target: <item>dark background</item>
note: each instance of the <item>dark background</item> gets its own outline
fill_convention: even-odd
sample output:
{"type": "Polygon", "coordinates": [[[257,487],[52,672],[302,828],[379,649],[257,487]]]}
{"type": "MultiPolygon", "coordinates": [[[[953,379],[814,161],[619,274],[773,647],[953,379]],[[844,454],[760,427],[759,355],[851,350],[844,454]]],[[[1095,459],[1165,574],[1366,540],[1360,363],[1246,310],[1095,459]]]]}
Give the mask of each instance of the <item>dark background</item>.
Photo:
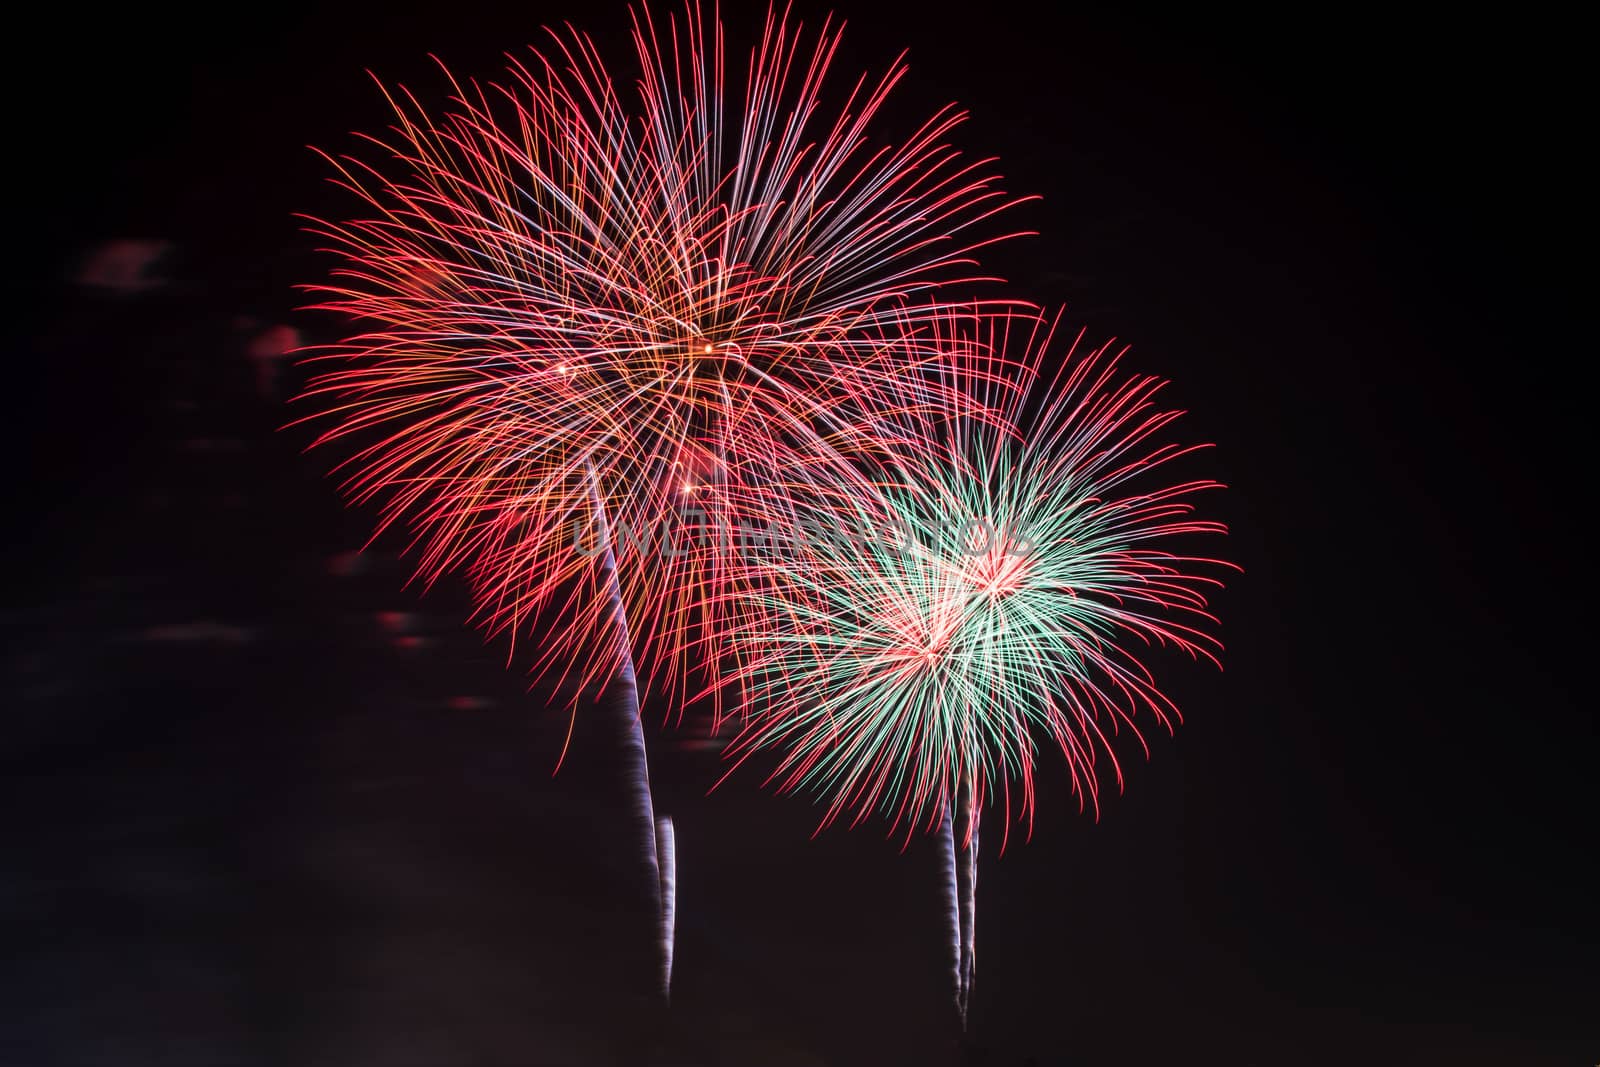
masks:
{"type": "MultiPolygon", "coordinates": [[[[618,56],[623,5],[467,4],[58,12],[12,42],[10,109],[13,319],[6,435],[14,458],[5,642],[4,853],[0,871],[0,1061],[8,1064],[703,1065],[937,1064],[954,1061],[934,852],[926,840],[904,852],[869,827],[810,839],[815,810],[740,781],[704,797],[719,761],[692,727],[652,742],[658,808],[678,818],[681,916],[672,1011],[651,1003],[648,897],[630,867],[612,736],[585,717],[561,775],[550,776],[566,722],[462,622],[466,597],[448,582],[421,596],[387,541],[352,565],[372,516],[345,510],[281,404],[300,372],[250,358],[251,345],[274,325],[323,341],[339,324],[293,308],[325,267],[292,215],[347,210],[306,143],[340,150],[387,119],[364,68],[436,95],[429,51],[460,73],[494,77],[500,52],[536,40],[540,23],[572,19],[618,56]],[[140,287],[84,285],[86,266],[115,239],[169,242],[140,287]]],[[[1135,346],[1127,365],[1170,377],[1191,438],[1213,442],[1230,556],[1246,568],[1220,599],[1227,672],[1160,663],[1187,720],[1092,817],[1078,814],[1059,767],[1046,777],[1034,839],[982,857],[972,1059],[989,1064],[1591,1064],[1600,1056],[1589,659],[1591,339],[1573,308],[1591,240],[1581,229],[1576,29],[1513,12],[1486,26],[1354,16],[1105,18],[994,2],[963,10],[854,3],[839,76],[912,50],[892,127],[955,98],[973,112],[959,144],[1000,158],[1010,189],[1044,196],[1015,217],[1041,234],[990,258],[1022,294],[1135,346]]],[[[755,8],[727,14],[736,41],[758,29],[755,8]]]]}

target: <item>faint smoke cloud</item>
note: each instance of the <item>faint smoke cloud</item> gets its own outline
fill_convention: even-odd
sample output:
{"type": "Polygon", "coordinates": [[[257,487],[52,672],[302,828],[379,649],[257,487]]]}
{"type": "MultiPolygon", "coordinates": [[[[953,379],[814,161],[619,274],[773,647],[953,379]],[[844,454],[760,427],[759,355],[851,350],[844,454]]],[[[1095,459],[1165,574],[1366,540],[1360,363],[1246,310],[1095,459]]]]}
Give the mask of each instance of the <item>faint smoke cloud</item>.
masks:
{"type": "Polygon", "coordinates": [[[255,368],[258,391],[265,399],[274,396],[279,362],[289,357],[302,346],[299,332],[292,327],[284,325],[273,325],[252,337],[247,346],[247,354],[255,368]]]}
{"type": "Polygon", "coordinates": [[[192,622],[171,624],[148,627],[138,632],[136,639],[151,642],[188,644],[239,645],[250,643],[255,637],[254,631],[249,628],[219,623],[212,620],[200,620],[192,622]]]}
{"type": "Polygon", "coordinates": [[[158,262],[171,248],[170,242],[147,240],[117,240],[101,245],[88,254],[78,275],[79,284],[117,292],[143,292],[163,286],[168,280],[152,271],[158,262]]]}
{"type": "Polygon", "coordinates": [[[361,552],[357,550],[343,552],[329,558],[327,562],[327,570],[331,575],[342,578],[355,576],[367,572],[369,562],[368,557],[361,552]]]}

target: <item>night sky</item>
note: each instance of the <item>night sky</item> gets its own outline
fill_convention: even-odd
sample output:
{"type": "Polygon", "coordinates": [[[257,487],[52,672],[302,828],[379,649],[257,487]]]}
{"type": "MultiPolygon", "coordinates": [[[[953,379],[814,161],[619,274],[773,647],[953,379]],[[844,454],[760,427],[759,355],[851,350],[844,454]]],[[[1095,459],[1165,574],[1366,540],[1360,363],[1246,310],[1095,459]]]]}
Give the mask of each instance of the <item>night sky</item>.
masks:
{"type": "MultiPolygon", "coordinates": [[[[30,1065],[725,1065],[1584,1064],[1600,1060],[1590,595],[1591,336],[1576,329],[1577,285],[1588,272],[1576,30],[1552,24],[1234,19],[1206,10],[1179,23],[1017,5],[850,5],[840,75],[911,53],[888,125],[900,130],[951,99],[972,111],[958,145],[998,159],[1010,191],[1042,194],[1013,223],[1039,232],[988,257],[1018,297],[1067,306],[1067,320],[1133,345],[1125,366],[1171,378],[1186,437],[1216,443],[1205,470],[1231,487],[1212,501],[1242,573],[1220,597],[1226,672],[1167,658],[1155,665],[1187,719],[1172,737],[1153,729],[1148,763],[1126,747],[1127,789],[1081,815],[1059,761],[1046,760],[1034,837],[982,858],[972,1042],[959,1059],[948,1003],[937,857],[928,839],[903,850],[874,825],[812,837],[817,810],[739,777],[707,797],[721,760],[695,727],[651,734],[657,809],[676,818],[680,872],[676,983],[670,1012],[651,999],[649,897],[631,861],[613,735],[590,716],[552,778],[567,719],[471,628],[462,587],[410,588],[395,538],[355,560],[373,515],[346,509],[284,403],[303,372],[256,356],[292,329],[307,343],[337,337],[336,319],[295,309],[329,265],[294,217],[351,210],[308,144],[341,151],[388,118],[366,69],[430,95],[443,90],[427,54],[486,78],[549,23],[572,19],[623,61],[623,3],[349,4],[326,9],[61,11],[12,45],[12,335],[6,436],[11,456],[0,892],[0,1064],[30,1065]]],[[[749,42],[761,9],[729,7],[729,34],[749,42]]]]}

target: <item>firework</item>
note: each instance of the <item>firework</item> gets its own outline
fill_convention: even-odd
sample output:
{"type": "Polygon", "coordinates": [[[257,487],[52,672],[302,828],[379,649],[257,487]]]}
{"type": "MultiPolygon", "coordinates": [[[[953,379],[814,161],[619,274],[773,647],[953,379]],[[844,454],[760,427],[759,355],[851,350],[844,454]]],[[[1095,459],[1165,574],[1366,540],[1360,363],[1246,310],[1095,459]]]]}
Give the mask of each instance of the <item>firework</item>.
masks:
{"type": "MultiPolygon", "coordinates": [[[[330,282],[312,287],[322,308],[355,317],[367,326],[318,358],[325,372],[305,394],[329,424],[316,443],[343,445],[349,496],[381,505],[381,525],[408,528],[423,583],[458,570],[472,585],[479,623],[493,633],[547,635],[533,666],[577,697],[614,684],[637,727],[636,661],[681,706],[692,665],[714,657],[721,632],[759,626],[760,601],[730,595],[748,569],[732,566],[725,535],[741,521],[728,502],[761,498],[765,515],[781,511],[782,470],[870,435],[878,420],[903,418],[904,379],[941,358],[935,350],[875,340],[912,299],[937,314],[937,286],[977,281],[972,253],[1005,234],[990,223],[1007,204],[987,160],[965,160],[946,141],[965,116],[945,107],[896,144],[878,135],[878,113],[906,70],[898,60],[879,77],[837,83],[828,76],[840,35],[830,22],[809,39],[774,12],[743,73],[731,71],[720,23],[694,5],[662,23],[642,7],[632,17],[637,91],[621,92],[591,40],[577,31],[551,31],[548,48],[511,61],[500,83],[450,81],[449,103],[430,110],[405,90],[385,91],[396,116],[387,136],[368,139],[376,161],[329,157],[363,212],[349,222],[312,221],[343,262],[330,282]]],[[[641,733],[636,734],[641,830],[664,897],[641,733]]]]}
{"type": "Polygon", "coordinates": [[[1142,746],[1141,719],[1170,728],[1179,712],[1161,692],[1141,657],[1155,645],[1215,661],[1218,650],[1205,600],[1219,561],[1176,552],[1174,544],[1224,528],[1192,516],[1192,497],[1217,485],[1203,480],[1163,484],[1156,474],[1194,449],[1159,442],[1178,413],[1158,405],[1159,379],[1121,375],[1109,346],[1082,354],[1074,341],[1057,376],[1043,373],[1055,329],[1039,320],[1007,315],[933,321],[932,343],[945,351],[960,403],[916,410],[894,442],[892,462],[872,461],[853,484],[818,479],[788,496],[809,502],[835,536],[798,538],[750,562],[761,573],[762,627],[737,634],[744,654],[737,680],[752,713],[728,753],[739,763],[762,751],[776,754],[770,781],[822,797],[824,826],[845,815],[854,824],[876,811],[907,831],[943,829],[953,915],[957,1009],[965,1020],[972,984],[978,814],[990,802],[1032,825],[1036,758],[1042,738],[1063,754],[1079,799],[1097,807],[1105,759],[1122,785],[1114,736],[1125,730],[1142,746]]]}
{"type": "Polygon", "coordinates": [[[348,487],[354,499],[381,501],[385,523],[409,523],[426,580],[456,568],[470,575],[487,628],[522,635],[548,612],[562,618],[539,661],[578,691],[602,683],[618,668],[604,588],[610,579],[590,553],[574,552],[603,510],[614,532],[615,569],[643,668],[679,686],[686,657],[723,622],[707,611],[730,570],[703,528],[734,529],[721,488],[730,478],[761,487],[794,449],[818,447],[817,411],[867,411],[895,402],[886,382],[935,354],[861,340],[914,295],[941,283],[972,281],[971,253],[1002,234],[982,225],[1007,204],[985,161],[966,161],[944,142],[964,116],[944,108],[896,147],[869,143],[879,111],[906,68],[841,86],[836,112],[824,107],[838,31],[826,23],[810,45],[775,13],[732,92],[720,24],[693,8],[662,26],[643,8],[634,14],[638,99],[624,99],[586,36],[553,32],[551,48],[512,63],[502,85],[459,84],[437,117],[406,93],[389,93],[397,117],[379,166],[339,159],[340,180],[366,204],[366,216],[348,223],[314,222],[346,262],[319,305],[375,324],[325,356],[335,365],[309,393],[336,422],[321,439],[354,442],[348,487]]]}

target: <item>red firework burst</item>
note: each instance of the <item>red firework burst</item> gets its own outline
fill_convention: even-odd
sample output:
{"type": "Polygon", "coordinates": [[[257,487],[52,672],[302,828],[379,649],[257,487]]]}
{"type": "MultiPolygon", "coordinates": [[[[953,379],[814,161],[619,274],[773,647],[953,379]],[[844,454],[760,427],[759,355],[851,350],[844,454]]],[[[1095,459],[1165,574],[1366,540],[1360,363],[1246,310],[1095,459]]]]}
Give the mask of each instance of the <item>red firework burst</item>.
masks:
{"type": "Polygon", "coordinates": [[[972,253],[1004,235],[991,220],[1013,201],[997,190],[989,160],[968,161],[945,142],[964,115],[945,107],[898,144],[872,143],[880,109],[906,70],[901,62],[831,92],[829,74],[840,33],[829,23],[810,41],[774,11],[741,79],[731,81],[720,21],[694,5],[661,25],[642,7],[632,16],[638,92],[623,94],[583,33],[550,31],[550,47],[512,61],[500,83],[457,82],[445,107],[431,111],[406,91],[386,93],[397,116],[387,137],[368,139],[381,158],[331,160],[366,210],[347,222],[312,221],[343,261],[315,306],[353,316],[368,326],[318,358],[327,370],[305,393],[331,423],[316,443],[345,442],[350,497],[382,504],[382,526],[409,526],[423,579],[463,570],[475,591],[481,623],[494,632],[526,633],[543,616],[560,618],[535,665],[579,690],[602,683],[618,668],[618,618],[601,586],[618,580],[635,652],[683,696],[690,653],[736,621],[728,586],[740,577],[719,545],[741,521],[729,502],[778,491],[784,469],[852,443],[912,395],[903,382],[943,356],[914,342],[883,343],[884,329],[905,323],[908,297],[931,316],[943,306],[930,289],[977,281],[972,253]],[[615,552],[614,569],[588,548],[599,534],[615,552]]]}

